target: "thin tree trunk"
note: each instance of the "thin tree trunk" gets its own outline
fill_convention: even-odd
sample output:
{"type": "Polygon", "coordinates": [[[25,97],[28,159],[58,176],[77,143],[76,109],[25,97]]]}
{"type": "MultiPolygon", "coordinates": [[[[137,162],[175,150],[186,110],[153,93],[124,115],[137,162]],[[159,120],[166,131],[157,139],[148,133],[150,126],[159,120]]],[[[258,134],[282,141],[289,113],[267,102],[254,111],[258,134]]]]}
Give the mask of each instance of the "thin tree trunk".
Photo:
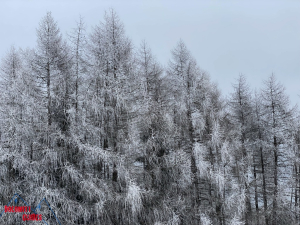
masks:
{"type": "Polygon", "coordinates": [[[268,225],[269,225],[268,221],[267,210],[267,198],[266,187],[265,174],[264,159],[263,154],[262,147],[260,147],[261,164],[262,172],[263,188],[263,194],[264,210],[265,224],[268,225]]]}
{"type": "MultiPolygon", "coordinates": [[[[295,187],[295,205],[294,203],[295,207],[295,216],[297,222],[298,220],[297,208],[298,204],[298,181],[299,183],[298,178],[298,172],[296,163],[294,167],[295,173],[296,182],[295,187]]],[[[292,196],[291,197],[292,199],[292,196]]]]}
{"type": "MultiPolygon", "coordinates": [[[[193,178],[192,177],[193,189],[192,202],[192,206],[194,210],[199,207],[200,201],[200,197],[198,183],[198,176],[197,172],[198,172],[196,164],[196,160],[193,149],[195,140],[194,139],[194,130],[192,122],[191,108],[190,101],[191,98],[190,93],[191,86],[190,75],[189,69],[188,69],[187,86],[187,116],[188,124],[189,144],[189,150],[191,158],[191,171],[193,178]]],[[[200,222],[195,218],[197,223],[200,222]]],[[[189,66],[188,68],[190,68],[190,64],[189,66]]]]}
{"type": "Polygon", "coordinates": [[[278,207],[277,203],[278,185],[278,159],[277,146],[276,137],[274,137],[274,147],[275,145],[274,154],[274,183],[275,187],[274,188],[273,205],[273,211],[272,215],[273,221],[273,225],[277,225],[277,207],[278,207]]]}
{"type": "Polygon", "coordinates": [[[255,187],[255,201],[256,217],[256,225],[259,225],[259,220],[258,216],[259,214],[258,199],[257,183],[257,178],[256,167],[254,164],[254,176],[255,180],[254,178],[255,184],[254,183],[255,187]]]}
{"type": "Polygon", "coordinates": [[[47,66],[47,96],[48,102],[47,106],[48,116],[48,126],[51,126],[51,100],[50,85],[51,84],[50,81],[50,64],[48,61],[47,66]]]}

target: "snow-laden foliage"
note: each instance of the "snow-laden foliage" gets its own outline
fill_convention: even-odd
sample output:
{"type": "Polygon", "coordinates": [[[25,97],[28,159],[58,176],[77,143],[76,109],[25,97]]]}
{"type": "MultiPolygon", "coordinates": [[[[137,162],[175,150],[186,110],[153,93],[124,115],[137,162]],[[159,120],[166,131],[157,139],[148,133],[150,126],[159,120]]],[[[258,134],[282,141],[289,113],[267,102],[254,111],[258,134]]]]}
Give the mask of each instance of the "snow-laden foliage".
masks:
{"type": "Polygon", "coordinates": [[[232,225],[243,225],[246,223],[242,221],[241,220],[241,219],[235,216],[230,220],[229,224],[232,225]]]}
{"type": "Polygon", "coordinates": [[[204,146],[198,143],[196,143],[194,149],[195,154],[196,158],[197,165],[199,172],[200,176],[205,177],[205,176],[209,176],[210,167],[210,163],[207,161],[205,156],[206,156],[207,149],[206,146],[204,146]]]}
{"type": "Polygon", "coordinates": [[[142,191],[139,186],[136,185],[133,181],[129,181],[127,194],[125,200],[125,205],[127,206],[129,205],[133,214],[135,214],[142,210],[142,191]]]}
{"type": "Polygon", "coordinates": [[[212,223],[209,217],[205,214],[201,214],[201,224],[204,225],[212,225],[212,223]]]}

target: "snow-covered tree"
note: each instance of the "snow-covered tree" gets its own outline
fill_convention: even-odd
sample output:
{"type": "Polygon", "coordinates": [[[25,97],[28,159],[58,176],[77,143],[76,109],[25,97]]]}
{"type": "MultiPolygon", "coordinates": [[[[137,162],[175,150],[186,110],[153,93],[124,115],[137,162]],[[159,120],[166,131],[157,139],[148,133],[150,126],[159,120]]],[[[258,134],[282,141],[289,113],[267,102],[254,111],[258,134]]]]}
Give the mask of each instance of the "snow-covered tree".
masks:
{"type": "Polygon", "coordinates": [[[283,85],[276,81],[275,76],[272,74],[265,82],[265,86],[262,92],[262,105],[264,125],[267,129],[265,134],[268,147],[271,151],[273,159],[270,163],[272,167],[272,174],[270,174],[273,180],[271,187],[272,187],[272,212],[271,223],[275,225],[280,221],[281,216],[279,211],[281,206],[283,205],[281,201],[282,196],[286,190],[281,184],[281,182],[285,182],[285,173],[287,173],[290,166],[288,161],[286,161],[286,157],[290,154],[291,148],[290,148],[292,140],[291,138],[290,131],[293,121],[293,111],[289,107],[289,100],[287,95],[285,94],[283,85]],[[282,191],[278,191],[282,188],[282,191]]]}
{"type": "Polygon", "coordinates": [[[235,144],[236,146],[235,158],[236,162],[236,170],[238,179],[241,186],[241,191],[245,191],[245,201],[244,212],[245,214],[244,219],[246,225],[251,223],[251,202],[250,189],[252,173],[252,169],[253,159],[251,151],[251,144],[250,140],[252,132],[252,128],[253,112],[251,100],[251,94],[244,75],[240,75],[237,81],[237,84],[234,85],[234,91],[229,101],[229,105],[231,112],[231,118],[233,126],[236,130],[234,135],[236,140],[235,144]]]}

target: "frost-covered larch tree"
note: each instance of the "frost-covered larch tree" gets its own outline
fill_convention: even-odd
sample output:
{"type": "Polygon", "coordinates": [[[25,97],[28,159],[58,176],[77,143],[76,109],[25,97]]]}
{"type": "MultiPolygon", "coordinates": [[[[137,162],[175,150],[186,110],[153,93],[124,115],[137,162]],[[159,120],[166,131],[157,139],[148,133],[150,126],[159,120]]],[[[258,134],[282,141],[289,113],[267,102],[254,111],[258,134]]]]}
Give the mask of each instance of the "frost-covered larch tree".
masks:
{"type": "Polygon", "coordinates": [[[0,72],[1,98],[0,96],[1,112],[1,137],[0,135],[1,147],[0,149],[1,153],[1,202],[5,202],[8,201],[9,196],[13,194],[13,189],[19,189],[21,172],[17,163],[18,160],[23,160],[25,156],[23,150],[23,139],[24,137],[22,127],[24,107],[24,103],[21,95],[23,91],[24,84],[22,82],[22,61],[20,53],[12,46],[10,50],[1,61],[0,72]]]}
{"type": "Polygon", "coordinates": [[[190,53],[185,45],[181,39],[172,52],[172,58],[169,63],[169,67],[167,71],[168,76],[170,81],[172,93],[172,101],[174,109],[174,117],[175,123],[178,127],[178,152],[182,151],[186,152],[189,156],[190,160],[190,169],[192,184],[190,196],[193,210],[196,212],[200,202],[199,189],[198,184],[199,182],[198,177],[198,173],[194,151],[195,138],[194,137],[194,130],[192,118],[192,114],[194,107],[193,102],[194,98],[193,91],[195,86],[196,76],[200,76],[200,71],[190,53]]]}
{"type": "Polygon", "coordinates": [[[271,179],[272,195],[271,200],[272,204],[271,211],[271,224],[278,225],[284,215],[280,211],[284,205],[282,201],[284,199],[284,195],[289,189],[283,184],[286,180],[285,174],[289,172],[288,168],[292,166],[288,160],[286,160],[288,155],[290,155],[292,140],[290,133],[293,121],[293,110],[290,109],[288,96],[285,94],[285,90],[282,84],[281,84],[276,80],[273,74],[265,81],[265,85],[262,91],[262,106],[264,122],[265,127],[267,127],[266,134],[266,139],[268,143],[268,147],[272,155],[272,160],[269,165],[271,166],[270,174],[269,175],[271,179]]]}
{"type": "MultiPolygon", "coordinates": [[[[1,115],[1,169],[2,173],[1,198],[3,205],[7,204],[10,198],[17,192],[26,195],[30,200],[37,184],[38,172],[36,168],[37,164],[34,160],[35,153],[34,149],[39,138],[35,133],[41,129],[40,119],[42,115],[38,102],[39,98],[35,93],[35,80],[31,78],[30,69],[30,63],[27,61],[32,55],[30,50],[24,51],[15,49],[13,46],[1,63],[1,97],[0,101],[1,115]]],[[[10,217],[6,217],[3,222],[6,224],[14,224],[18,222],[10,217]]]]}
{"type": "Polygon", "coordinates": [[[250,139],[252,131],[252,121],[253,115],[251,98],[251,94],[246,79],[244,75],[240,75],[237,81],[237,84],[234,85],[234,91],[229,101],[229,105],[231,110],[231,119],[233,126],[236,130],[235,135],[236,140],[235,144],[236,148],[235,156],[236,160],[236,171],[239,183],[241,185],[241,189],[245,194],[244,219],[246,225],[251,224],[251,202],[250,189],[252,173],[252,169],[253,159],[250,146],[250,139]]]}

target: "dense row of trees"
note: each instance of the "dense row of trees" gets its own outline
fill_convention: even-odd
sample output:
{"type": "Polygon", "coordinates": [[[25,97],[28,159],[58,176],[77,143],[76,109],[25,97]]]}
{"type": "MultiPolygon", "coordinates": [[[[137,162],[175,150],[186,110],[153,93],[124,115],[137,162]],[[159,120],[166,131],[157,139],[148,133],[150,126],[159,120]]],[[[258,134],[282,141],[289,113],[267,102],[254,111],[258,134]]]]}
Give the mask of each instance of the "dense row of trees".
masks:
{"type": "MultiPolygon", "coordinates": [[[[230,99],[223,99],[216,85],[211,82],[207,73],[201,70],[183,42],[179,41],[173,50],[169,64],[164,67],[156,61],[145,41],[135,48],[125,33],[123,25],[114,11],[110,10],[105,15],[104,20],[87,35],[82,18],[65,41],[50,12],[42,19],[37,30],[37,45],[35,49],[17,50],[13,46],[1,62],[0,129],[0,203],[5,206],[14,193],[18,193],[35,206],[44,196],[49,201],[62,224],[175,224],[263,225],[299,224],[300,125],[297,108],[291,108],[283,87],[272,74],[264,83],[263,89],[254,93],[250,89],[244,76],[240,75],[233,87],[230,99]]],[[[56,224],[46,205],[42,205],[40,211],[48,224],[56,224]]],[[[4,215],[2,219],[4,224],[17,224],[21,219],[12,215],[4,215]]]]}

